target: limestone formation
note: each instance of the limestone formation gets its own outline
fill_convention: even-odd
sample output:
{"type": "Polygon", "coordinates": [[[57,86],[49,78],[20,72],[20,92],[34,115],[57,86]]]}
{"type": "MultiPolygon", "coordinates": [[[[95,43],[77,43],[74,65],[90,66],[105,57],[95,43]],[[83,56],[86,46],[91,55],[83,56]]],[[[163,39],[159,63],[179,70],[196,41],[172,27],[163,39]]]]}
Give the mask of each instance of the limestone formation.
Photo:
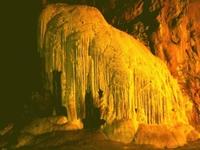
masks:
{"type": "MultiPolygon", "coordinates": [[[[99,110],[100,115],[100,119],[105,120],[105,124],[101,127],[110,139],[127,143],[133,141],[136,131],[138,136],[144,131],[136,129],[142,124],[153,126],[169,126],[175,130],[177,124],[183,124],[187,126],[183,129],[190,127],[186,112],[191,110],[188,98],[182,94],[176,79],[172,77],[166,65],[158,58],[152,55],[150,51],[140,42],[129,35],[109,25],[98,10],[92,7],[76,5],[72,6],[65,4],[54,4],[46,7],[41,14],[39,25],[38,50],[43,61],[44,69],[43,75],[44,79],[44,89],[51,92],[54,97],[61,101],[61,106],[66,108],[67,112],[67,119],[72,122],[79,120],[83,120],[87,118],[86,112],[91,108],[85,106],[89,98],[92,105],[99,110]],[[118,139],[114,138],[118,135],[120,135],[118,139]]],[[[152,144],[158,146],[154,143],[145,143],[145,138],[139,138],[138,143],[143,144],[152,144]]],[[[181,143],[175,143],[173,147],[179,146],[184,144],[188,141],[184,139],[181,143]]],[[[167,141],[163,142],[162,147],[168,147],[167,141]]],[[[189,132],[181,132],[186,137],[189,132]]],[[[152,135],[148,138],[157,138],[152,135]]],[[[173,138],[172,135],[167,138],[173,138]]]]}
{"type": "MultiPolygon", "coordinates": [[[[200,12],[199,14],[200,0],[100,0],[78,0],[74,1],[68,0],[63,1],[72,4],[83,4],[97,7],[101,11],[108,22],[119,29],[127,32],[148,46],[152,53],[162,59],[167,65],[169,69],[173,76],[177,79],[179,84],[183,92],[189,96],[193,103],[193,108],[191,116],[192,123],[194,126],[198,126],[200,122],[200,116],[199,118],[200,110],[200,64],[200,41],[199,34],[200,36],[199,24],[200,12]]],[[[48,0],[50,4],[54,1],[48,0]]]]}

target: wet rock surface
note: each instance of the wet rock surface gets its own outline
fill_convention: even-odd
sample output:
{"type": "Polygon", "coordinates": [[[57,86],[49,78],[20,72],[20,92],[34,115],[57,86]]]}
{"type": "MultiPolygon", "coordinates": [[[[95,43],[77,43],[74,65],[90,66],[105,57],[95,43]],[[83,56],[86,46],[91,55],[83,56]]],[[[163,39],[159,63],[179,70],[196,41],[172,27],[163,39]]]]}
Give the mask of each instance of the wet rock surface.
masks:
{"type": "MultiPolygon", "coordinates": [[[[85,131],[58,131],[44,134],[37,136],[35,136],[33,140],[29,143],[26,145],[19,148],[10,145],[8,146],[6,145],[1,148],[8,149],[31,150],[43,150],[53,150],[57,149],[62,150],[95,150],[103,150],[101,149],[110,150],[125,150],[123,149],[132,150],[139,150],[137,149],[144,150],[159,150],[159,149],[149,145],[139,145],[134,142],[128,143],[130,144],[125,144],[108,140],[102,132],[98,131],[93,132],[89,132],[84,130],[85,131]]],[[[181,147],[176,148],[173,150],[196,150],[200,148],[200,144],[199,146],[200,141],[195,141],[181,147]]]]}
{"type": "MultiPolygon", "coordinates": [[[[82,129],[81,125],[79,121],[70,124],[64,116],[58,116],[54,117],[41,118],[35,119],[27,124],[21,128],[10,128],[10,125],[5,126],[10,129],[9,132],[0,137],[0,148],[7,150],[11,149],[28,150],[48,149],[49,150],[59,149],[68,150],[103,150],[101,149],[110,150],[125,150],[123,149],[132,150],[157,150],[159,146],[163,147],[162,143],[168,148],[172,148],[177,146],[177,141],[180,147],[174,149],[178,150],[186,150],[191,149],[196,150],[200,148],[199,141],[193,141],[199,134],[196,133],[196,131],[186,125],[177,125],[174,129],[167,126],[151,125],[152,126],[144,125],[140,125],[138,130],[143,130],[142,132],[138,132],[136,138],[129,143],[125,144],[121,142],[116,142],[111,139],[105,133],[100,130],[90,130],[82,129]],[[147,144],[145,143],[153,144],[153,145],[157,144],[156,147],[147,144]],[[184,132],[188,132],[187,136],[186,138],[184,132]],[[186,145],[186,140],[190,141],[186,145]],[[190,132],[192,130],[195,132],[190,132]],[[171,144],[170,146],[169,141],[171,144]]],[[[116,125],[112,130],[116,130],[115,134],[122,137],[112,137],[120,139],[124,136],[122,131],[120,134],[120,128],[124,126],[120,126],[118,129],[116,125]]],[[[129,123],[125,127],[127,131],[131,128],[128,128],[129,123]]]]}

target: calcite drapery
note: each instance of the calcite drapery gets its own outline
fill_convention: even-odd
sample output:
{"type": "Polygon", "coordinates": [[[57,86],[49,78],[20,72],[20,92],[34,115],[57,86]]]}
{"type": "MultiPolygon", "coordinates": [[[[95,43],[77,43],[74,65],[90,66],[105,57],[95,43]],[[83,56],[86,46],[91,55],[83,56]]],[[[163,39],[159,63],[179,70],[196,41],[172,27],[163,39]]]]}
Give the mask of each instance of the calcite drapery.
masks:
{"type": "MultiPolygon", "coordinates": [[[[179,122],[188,124],[186,113],[187,100],[182,94],[176,81],[171,75],[164,63],[150,53],[148,49],[132,37],[125,33],[118,30],[106,23],[103,17],[97,9],[85,6],[70,6],[66,4],[54,4],[46,7],[41,14],[39,28],[39,49],[40,55],[44,62],[44,72],[45,82],[44,87],[53,93],[55,89],[54,78],[55,71],[60,74],[61,94],[62,105],[66,107],[68,120],[85,119],[85,101],[86,93],[91,93],[94,105],[100,109],[100,117],[106,121],[105,128],[114,123],[123,120],[132,120],[135,127],[140,123],[149,124],[164,124],[173,125],[179,122]],[[101,90],[101,95],[98,94],[101,90]]],[[[132,139],[135,134],[133,132],[132,139]]]]}

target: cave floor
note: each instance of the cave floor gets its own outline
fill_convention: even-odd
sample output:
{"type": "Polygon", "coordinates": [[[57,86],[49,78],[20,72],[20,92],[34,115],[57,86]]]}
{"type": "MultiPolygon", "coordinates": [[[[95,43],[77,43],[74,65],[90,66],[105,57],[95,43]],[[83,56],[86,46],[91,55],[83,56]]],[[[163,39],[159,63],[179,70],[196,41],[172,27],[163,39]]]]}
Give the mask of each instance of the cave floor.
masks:
{"type": "MultiPolygon", "coordinates": [[[[128,144],[124,144],[107,140],[103,134],[99,132],[76,131],[69,131],[67,132],[56,132],[44,134],[36,137],[34,141],[29,145],[25,147],[20,148],[20,150],[38,150],[42,149],[42,150],[46,149],[51,150],[157,150],[151,146],[147,145],[139,145],[132,143],[128,144]]],[[[189,144],[182,147],[176,148],[173,150],[200,150],[200,139],[199,141],[193,142],[189,144]]]]}

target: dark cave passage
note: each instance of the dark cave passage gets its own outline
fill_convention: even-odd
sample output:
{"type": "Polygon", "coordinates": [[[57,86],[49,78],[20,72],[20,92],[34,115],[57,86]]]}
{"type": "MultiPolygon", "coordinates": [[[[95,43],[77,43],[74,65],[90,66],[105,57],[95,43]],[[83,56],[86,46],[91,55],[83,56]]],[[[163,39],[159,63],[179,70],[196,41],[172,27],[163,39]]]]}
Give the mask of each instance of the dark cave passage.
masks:
{"type": "Polygon", "coordinates": [[[40,0],[28,1],[23,0],[19,1],[2,1],[1,7],[3,6],[1,10],[2,17],[1,29],[3,29],[1,33],[2,40],[1,49],[1,63],[2,65],[1,76],[0,115],[1,123],[4,122],[22,122],[24,114],[24,107],[28,102],[31,96],[32,91],[35,91],[39,89],[41,85],[40,68],[40,64],[39,57],[37,53],[37,27],[38,19],[41,9],[42,9],[40,0]]]}
{"type": "Polygon", "coordinates": [[[67,111],[65,107],[63,106],[62,105],[61,89],[61,72],[54,70],[53,73],[53,97],[54,107],[56,111],[56,115],[63,115],[67,116],[67,111]]]}

